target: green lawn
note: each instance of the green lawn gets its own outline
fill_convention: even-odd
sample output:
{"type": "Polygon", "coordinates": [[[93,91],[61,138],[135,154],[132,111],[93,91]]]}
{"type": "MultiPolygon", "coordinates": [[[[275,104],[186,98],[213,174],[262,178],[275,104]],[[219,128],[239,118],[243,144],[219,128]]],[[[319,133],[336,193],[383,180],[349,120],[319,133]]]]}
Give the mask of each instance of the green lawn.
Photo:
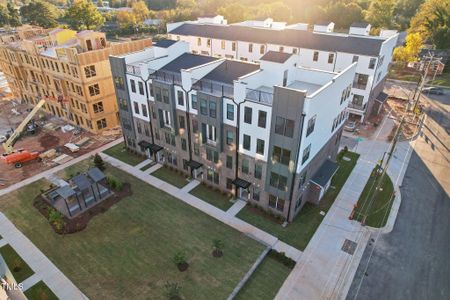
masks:
{"type": "Polygon", "coordinates": [[[48,287],[43,281],[40,281],[34,285],[30,288],[24,292],[25,296],[30,300],[58,300],[58,298],[48,287]]]}
{"type": "Polygon", "coordinates": [[[274,298],[291,271],[291,269],[269,255],[264,258],[264,259],[244,286],[240,291],[235,299],[250,300],[272,300],[274,298]]]}
{"type": "Polygon", "coordinates": [[[145,160],[145,158],[136,154],[135,154],[130,151],[126,149],[124,142],[121,143],[116,145],[102,152],[122,161],[130,165],[134,166],[145,160]]]}
{"type": "Polygon", "coordinates": [[[9,244],[8,244],[0,248],[0,253],[7,265],[15,279],[18,284],[22,282],[29,277],[35,273],[33,271],[26,263],[9,244]]]}
{"type": "Polygon", "coordinates": [[[191,194],[217,207],[225,211],[229,209],[233,204],[234,203],[230,202],[231,197],[222,193],[207,187],[206,185],[202,184],[201,184],[189,192],[191,194]]]}
{"type": "Polygon", "coordinates": [[[93,218],[84,231],[69,235],[61,236],[54,233],[47,221],[32,205],[32,200],[46,181],[42,180],[0,197],[0,210],[78,287],[91,299],[136,299],[144,296],[148,299],[164,299],[164,286],[166,282],[178,283],[182,286],[181,293],[183,299],[224,299],[228,296],[264,249],[262,245],[233,229],[163,192],[118,169],[108,166],[106,173],[131,184],[133,195],[124,199],[112,207],[108,211],[93,218]],[[185,251],[190,267],[186,272],[180,273],[171,259],[177,251],[185,251]],[[221,239],[224,243],[224,256],[216,259],[211,255],[213,239],[221,239]]]}
{"type": "Polygon", "coordinates": [[[355,213],[355,219],[361,221],[365,215],[367,216],[365,224],[372,227],[380,228],[385,226],[393,201],[390,201],[392,198],[394,190],[393,183],[386,173],[381,180],[381,189],[377,190],[374,182],[378,179],[380,175],[376,176],[375,168],[372,172],[371,176],[368,180],[364,189],[358,201],[358,207],[355,213]]]}
{"type": "Polygon", "coordinates": [[[163,166],[151,174],[151,175],[160,179],[167,182],[168,183],[179,188],[181,188],[185,186],[188,182],[185,175],[179,173],[165,166],[163,166]]]}
{"type": "Polygon", "coordinates": [[[437,76],[436,76],[435,80],[432,80],[427,83],[430,85],[438,85],[443,86],[450,87],[450,72],[446,73],[441,74],[443,75],[437,76]]]}
{"type": "Polygon", "coordinates": [[[339,168],[332,180],[331,186],[327,192],[323,197],[319,205],[315,205],[308,203],[305,204],[299,214],[295,217],[294,221],[284,228],[279,224],[267,218],[260,214],[255,214],[252,210],[252,208],[247,206],[238,213],[237,217],[277,237],[281,240],[301,250],[304,250],[320,224],[324,217],[319,213],[323,211],[327,212],[331,206],[354,167],[359,156],[357,153],[348,152],[344,155],[352,160],[346,161],[342,159],[338,158],[339,168]]]}

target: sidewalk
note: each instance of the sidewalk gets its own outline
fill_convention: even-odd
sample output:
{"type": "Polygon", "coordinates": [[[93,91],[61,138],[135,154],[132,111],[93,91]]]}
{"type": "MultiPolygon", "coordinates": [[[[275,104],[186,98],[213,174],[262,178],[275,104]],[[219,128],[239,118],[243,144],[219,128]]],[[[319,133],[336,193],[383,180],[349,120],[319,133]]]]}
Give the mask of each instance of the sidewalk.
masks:
{"type": "Polygon", "coordinates": [[[184,189],[180,189],[149,174],[143,172],[138,169],[104,153],[100,153],[104,161],[132,175],[153,186],[166,192],[182,201],[241,232],[266,245],[271,246],[274,250],[285,252],[287,256],[296,261],[298,261],[302,255],[301,251],[293,247],[281,242],[279,242],[277,238],[258,228],[241,220],[214,206],[194,196],[184,189]]]}
{"type": "MultiPolygon", "coordinates": [[[[361,155],[353,171],[327,214],[303,253],[301,258],[279,291],[275,299],[345,299],[352,280],[370,236],[372,230],[363,226],[358,222],[349,220],[348,218],[368,179],[372,170],[385,151],[389,150],[389,143],[384,141],[368,140],[356,144],[357,152],[361,155]],[[350,254],[341,250],[346,239],[355,243],[354,253],[350,254]]],[[[391,162],[388,172],[394,183],[399,182],[395,179],[403,176],[410,154],[408,142],[399,142],[391,162]]]]}
{"type": "Polygon", "coordinates": [[[15,227],[13,223],[9,221],[3,213],[0,213],[0,234],[7,243],[12,247],[31,268],[36,273],[24,281],[24,288],[27,288],[41,280],[48,286],[59,299],[88,299],[50,260],[24,235],[15,227]]]}

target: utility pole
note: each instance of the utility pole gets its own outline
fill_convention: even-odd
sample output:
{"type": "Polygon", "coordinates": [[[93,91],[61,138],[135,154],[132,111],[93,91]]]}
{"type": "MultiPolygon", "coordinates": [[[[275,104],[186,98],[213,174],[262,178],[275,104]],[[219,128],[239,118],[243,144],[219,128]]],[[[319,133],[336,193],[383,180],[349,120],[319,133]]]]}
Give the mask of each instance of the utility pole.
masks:
{"type": "Polygon", "coordinates": [[[424,58],[424,59],[428,60],[428,63],[425,68],[423,76],[421,73],[421,79],[420,84],[419,84],[413,97],[413,101],[415,97],[415,102],[413,108],[413,113],[416,109],[417,105],[419,102],[422,91],[427,80],[428,72],[429,69],[431,65],[434,61],[440,61],[440,58],[435,58],[433,53],[431,55],[424,58]]]}

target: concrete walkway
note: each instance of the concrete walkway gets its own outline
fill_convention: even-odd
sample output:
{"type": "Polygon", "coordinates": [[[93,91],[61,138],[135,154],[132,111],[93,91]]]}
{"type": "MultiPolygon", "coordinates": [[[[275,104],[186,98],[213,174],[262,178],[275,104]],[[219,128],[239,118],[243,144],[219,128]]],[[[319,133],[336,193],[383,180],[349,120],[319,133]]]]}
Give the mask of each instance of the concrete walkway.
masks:
{"type": "Polygon", "coordinates": [[[30,267],[36,274],[24,281],[24,286],[28,288],[34,283],[36,283],[41,280],[51,289],[58,298],[63,299],[88,299],[51,261],[25,236],[15,227],[13,223],[9,221],[3,213],[0,213],[0,234],[3,238],[21,257],[30,267]]]}
{"type": "Polygon", "coordinates": [[[145,166],[151,163],[152,161],[151,159],[147,159],[143,161],[135,166],[135,168],[140,169],[145,166]]]}
{"type": "MultiPolygon", "coordinates": [[[[354,169],[341,190],[338,196],[303,253],[301,258],[279,291],[275,299],[344,299],[347,293],[365,248],[370,237],[371,229],[363,226],[358,222],[349,220],[348,218],[368,179],[372,170],[385,151],[389,150],[389,142],[374,140],[370,140],[356,143],[357,151],[361,155],[354,169]],[[356,248],[353,255],[341,250],[346,239],[356,243],[356,248]]],[[[410,146],[408,142],[401,142],[396,149],[389,168],[388,173],[395,184],[399,182],[397,178],[403,174],[410,157],[410,146]]]]}
{"type": "Polygon", "coordinates": [[[186,192],[186,190],[180,189],[145,172],[143,172],[136,168],[108,155],[101,153],[101,155],[104,161],[134,176],[155,187],[164,191],[195,208],[228,225],[250,237],[278,251],[283,250],[287,256],[296,261],[298,261],[302,255],[301,251],[284,243],[278,242],[278,238],[264,231],[233,216],[231,216],[224,211],[186,192]]]}
{"type": "Polygon", "coordinates": [[[40,180],[40,179],[49,177],[53,174],[70,166],[75,164],[88,158],[96,153],[103,151],[113,146],[123,142],[123,137],[120,138],[102,146],[87,153],[83,155],[73,159],[65,163],[52,168],[35,175],[5,188],[0,190],[0,196],[7,194],[13,191],[36,181],[40,180]]]}
{"type": "Polygon", "coordinates": [[[180,190],[187,193],[188,193],[195,188],[200,184],[200,181],[196,180],[193,180],[191,181],[180,190]]]}
{"type": "Polygon", "coordinates": [[[239,199],[227,210],[226,214],[227,213],[230,217],[235,217],[239,212],[242,209],[246,206],[247,202],[243,200],[239,199]]]}
{"type": "Polygon", "coordinates": [[[150,174],[154,172],[163,166],[160,164],[155,164],[155,165],[144,171],[141,172],[144,172],[146,174],[150,174]]]}

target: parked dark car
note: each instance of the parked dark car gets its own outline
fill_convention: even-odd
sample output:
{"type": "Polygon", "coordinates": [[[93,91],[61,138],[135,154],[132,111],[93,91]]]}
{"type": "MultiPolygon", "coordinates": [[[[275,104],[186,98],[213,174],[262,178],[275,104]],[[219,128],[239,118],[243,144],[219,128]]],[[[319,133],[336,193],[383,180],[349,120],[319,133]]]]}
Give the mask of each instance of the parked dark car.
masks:
{"type": "Polygon", "coordinates": [[[422,93],[427,94],[443,95],[444,93],[444,89],[439,87],[427,87],[422,89],[422,93]]]}

